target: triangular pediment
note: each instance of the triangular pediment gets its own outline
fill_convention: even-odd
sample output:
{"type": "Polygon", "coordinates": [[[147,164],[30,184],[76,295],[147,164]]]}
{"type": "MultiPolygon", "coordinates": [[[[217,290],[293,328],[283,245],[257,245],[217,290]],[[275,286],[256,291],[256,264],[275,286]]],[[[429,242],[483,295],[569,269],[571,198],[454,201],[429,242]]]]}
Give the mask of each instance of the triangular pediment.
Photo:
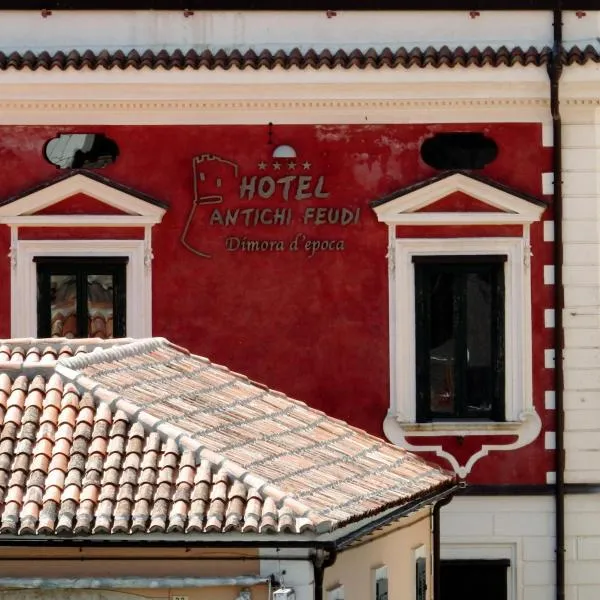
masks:
{"type": "Polygon", "coordinates": [[[408,225],[471,224],[526,224],[540,220],[546,205],[538,199],[488,179],[470,174],[453,172],[444,174],[402,189],[371,204],[380,222],[408,225]]]}
{"type": "Polygon", "coordinates": [[[165,203],[91,172],[73,171],[66,175],[42,184],[20,195],[0,203],[0,223],[15,225],[39,225],[62,220],[65,225],[80,224],[84,218],[102,224],[119,219],[123,224],[140,225],[151,225],[160,222],[168,206],[165,203]]]}

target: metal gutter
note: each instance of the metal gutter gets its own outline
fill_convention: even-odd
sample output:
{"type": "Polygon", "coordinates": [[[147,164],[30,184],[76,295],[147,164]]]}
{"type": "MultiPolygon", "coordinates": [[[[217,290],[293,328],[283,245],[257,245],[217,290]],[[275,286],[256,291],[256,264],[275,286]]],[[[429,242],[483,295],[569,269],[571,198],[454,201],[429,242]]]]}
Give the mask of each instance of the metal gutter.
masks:
{"type": "Polygon", "coordinates": [[[553,174],[554,178],[553,199],[554,229],[554,264],[555,274],[554,297],[555,320],[554,335],[555,365],[555,428],[556,432],[555,467],[556,478],[555,491],[555,527],[556,549],[555,572],[556,580],[556,600],[565,599],[565,489],[564,472],[565,468],[564,431],[564,404],[563,399],[564,377],[563,352],[564,346],[563,314],[564,302],[563,277],[563,206],[562,183],[562,124],[560,111],[559,82],[563,69],[562,60],[563,42],[562,1],[556,0],[553,16],[553,49],[548,71],[550,79],[550,101],[553,136],[553,174]]]}
{"type": "Polygon", "coordinates": [[[377,529],[385,526],[396,520],[420,509],[428,505],[437,503],[448,497],[452,497],[459,490],[459,485],[453,485],[453,486],[435,494],[424,497],[403,505],[379,518],[376,518],[368,524],[334,541],[337,551],[342,551],[354,542],[377,529]]]}
{"type": "Polygon", "coordinates": [[[182,588],[199,588],[223,586],[241,586],[246,587],[261,584],[265,584],[271,581],[271,577],[242,576],[238,577],[214,577],[210,578],[190,577],[142,577],[60,578],[31,578],[0,577],[0,588],[41,589],[132,589],[138,588],[151,589],[182,588]]]}

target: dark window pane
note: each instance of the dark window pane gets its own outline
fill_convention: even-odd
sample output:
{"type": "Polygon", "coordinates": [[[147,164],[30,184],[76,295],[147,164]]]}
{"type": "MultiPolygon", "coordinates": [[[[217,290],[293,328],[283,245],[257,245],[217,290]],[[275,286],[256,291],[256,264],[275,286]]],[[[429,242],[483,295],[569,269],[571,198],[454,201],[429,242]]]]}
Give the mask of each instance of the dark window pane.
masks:
{"type": "Polygon", "coordinates": [[[476,273],[469,273],[466,277],[466,306],[467,332],[466,349],[467,353],[466,394],[469,412],[475,414],[479,411],[490,413],[493,395],[492,380],[493,376],[492,353],[493,328],[492,309],[492,297],[493,291],[491,271],[476,273]]]}
{"type": "Polygon", "coordinates": [[[105,339],[126,336],[125,319],[126,298],[125,279],[127,259],[119,257],[97,259],[53,257],[39,257],[34,260],[37,264],[38,294],[38,337],[97,337],[105,339]]]}
{"type": "Polygon", "coordinates": [[[65,337],[72,338],[77,336],[77,293],[76,276],[71,274],[65,275],[60,275],[52,274],[50,277],[50,303],[51,337],[65,337]]]}
{"type": "Polygon", "coordinates": [[[112,274],[103,274],[101,275],[87,275],[87,282],[88,336],[91,337],[96,337],[108,339],[113,337],[114,305],[114,283],[112,274]]]}
{"type": "Polygon", "coordinates": [[[453,293],[455,286],[455,275],[450,273],[432,273],[430,294],[431,302],[431,318],[429,360],[430,386],[430,409],[432,413],[455,413],[455,402],[454,367],[456,361],[455,324],[455,316],[456,304],[453,297],[453,293]]]}
{"type": "Polygon", "coordinates": [[[504,358],[503,339],[504,319],[503,260],[493,260],[487,263],[479,257],[475,261],[470,257],[444,257],[443,262],[436,263],[426,256],[426,260],[415,260],[416,356],[418,419],[424,421],[439,418],[482,418],[503,420],[503,396],[504,358]]]}

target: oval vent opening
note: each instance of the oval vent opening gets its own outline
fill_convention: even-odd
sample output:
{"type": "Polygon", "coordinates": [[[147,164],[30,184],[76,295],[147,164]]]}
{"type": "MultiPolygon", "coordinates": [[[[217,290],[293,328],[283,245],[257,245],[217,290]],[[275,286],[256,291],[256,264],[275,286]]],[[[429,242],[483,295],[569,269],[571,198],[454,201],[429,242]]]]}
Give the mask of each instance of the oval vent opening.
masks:
{"type": "Polygon", "coordinates": [[[44,148],[44,158],[60,169],[103,168],[115,162],[119,154],[119,149],[115,141],[102,134],[80,133],[76,134],[61,134],[47,142],[44,148]]]}
{"type": "Polygon", "coordinates": [[[478,132],[452,132],[448,133],[439,133],[428,139],[421,146],[421,157],[426,164],[438,170],[468,170],[481,169],[496,159],[498,152],[498,146],[494,140],[478,132]]]}

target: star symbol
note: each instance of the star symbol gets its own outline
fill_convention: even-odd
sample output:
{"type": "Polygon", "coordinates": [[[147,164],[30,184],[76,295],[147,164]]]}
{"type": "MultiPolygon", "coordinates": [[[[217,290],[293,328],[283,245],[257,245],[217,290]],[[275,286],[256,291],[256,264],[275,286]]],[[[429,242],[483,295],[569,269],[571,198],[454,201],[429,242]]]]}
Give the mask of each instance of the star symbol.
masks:
{"type": "Polygon", "coordinates": [[[296,167],[296,163],[292,161],[288,162],[288,169],[290,170],[294,170],[296,167]]]}
{"type": "Polygon", "coordinates": [[[279,171],[281,168],[281,163],[277,162],[274,162],[273,165],[273,169],[279,171]]]}
{"type": "Polygon", "coordinates": [[[263,161],[260,161],[258,164],[258,169],[262,171],[266,169],[267,167],[267,163],[263,161]]]}
{"type": "Polygon", "coordinates": [[[303,169],[306,170],[310,170],[311,167],[311,163],[307,161],[305,161],[302,165],[303,169]]]}

